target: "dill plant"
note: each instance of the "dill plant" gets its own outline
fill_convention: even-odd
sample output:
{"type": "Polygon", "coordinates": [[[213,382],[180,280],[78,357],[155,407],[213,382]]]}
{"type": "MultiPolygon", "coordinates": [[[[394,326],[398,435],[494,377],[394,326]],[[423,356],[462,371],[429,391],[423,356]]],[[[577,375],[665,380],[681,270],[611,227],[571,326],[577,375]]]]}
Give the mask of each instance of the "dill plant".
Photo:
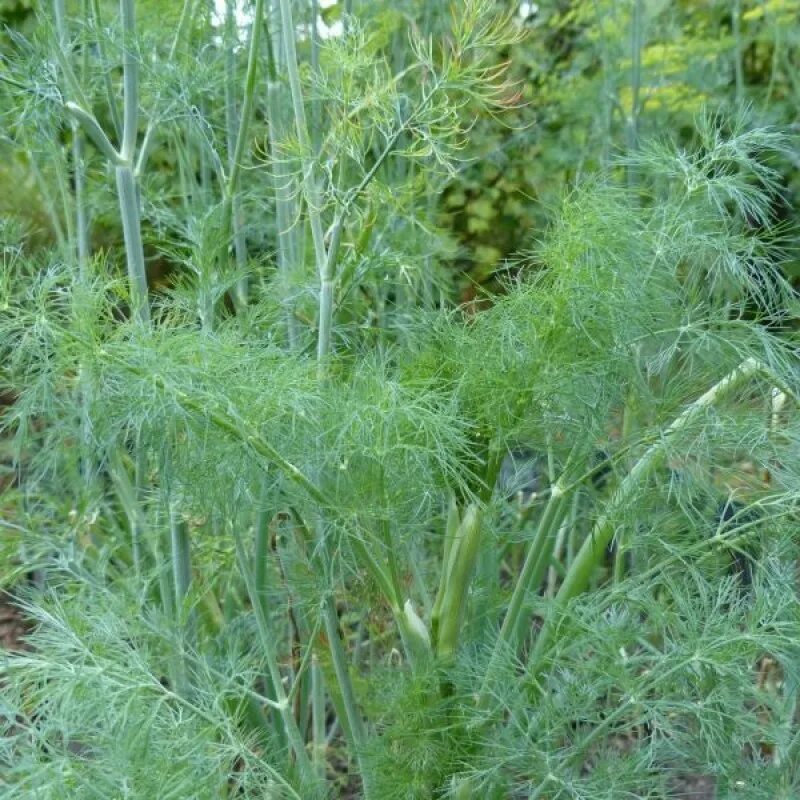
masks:
{"type": "MultiPolygon", "coordinates": [[[[447,251],[413,196],[452,172],[467,126],[458,113],[466,102],[501,108],[508,87],[485,54],[519,35],[482,0],[465,3],[442,43],[416,36],[407,66],[392,70],[379,42],[350,18],[345,35],[313,49],[313,68],[305,71],[292,3],[282,0],[258,6],[243,75],[239,75],[230,12],[221,38],[192,2],[184,5],[176,35],[156,44],[176,62],[173,84],[151,71],[142,95],[157,103],[143,136],[174,156],[185,196],[158,200],[149,193],[159,180],[132,164],[134,30],[103,41],[125,60],[123,115],[108,110],[124,146],[107,145],[87,118],[92,102],[70,109],[112,164],[139,179],[140,201],[121,205],[129,280],[115,278],[108,260],[95,253],[78,279],[74,247],[36,256],[5,228],[2,282],[4,382],[17,396],[2,422],[15,444],[21,486],[18,521],[8,528],[24,559],[45,569],[46,587],[22,599],[35,628],[27,653],[4,656],[0,794],[9,797],[327,797],[358,791],[366,798],[554,798],[668,797],[674,775],[687,768],[713,775],[723,791],[789,798],[798,790],[797,675],[797,362],[793,335],[766,326],[796,312],[796,298],[777,270],[766,283],[758,277],[781,256],[779,244],[747,223],[765,217],[776,177],[769,160],[788,143],[774,132],[710,116],[699,121],[694,151],[643,141],[624,160],[637,191],[603,174],[568,191],[543,241],[519,259],[528,274],[475,317],[430,303],[437,276],[420,271],[420,250],[447,251]],[[543,455],[548,483],[535,502],[512,513],[494,488],[505,453],[523,446],[543,455]],[[130,236],[134,209],[145,231],[185,268],[171,290],[142,297],[139,240],[130,236]],[[276,256],[269,269],[246,253],[255,209],[270,216],[276,256]],[[215,42],[203,84],[177,56],[206,36],[215,42]],[[744,500],[753,516],[740,526],[714,519],[721,498],[744,500]],[[752,587],[743,587],[728,569],[734,553],[749,555],[756,546],[752,587]],[[353,293],[371,296],[380,315],[376,334],[367,336],[353,293]],[[242,169],[251,132],[265,136],[259,171],[242,169]],[[382,284],[387,269],[412,263],[418,275],[392,277],[395,307],[382,284]],[[592,485],[598,448],[612,465],[606,484],[592,485]],[[765,656],[776,666],[772,684],[753,674],[765,656]],[[622,555],[611,576],[603,558],[612,541],[622,555]],[[235,99],[239,76],[245,89],[237,127],[235,99]]],[[[59,95],[43,79],[20,96],[22,123],[59,114],[59,95]]],[[[100,97],[115,97],[101,76],[105,62],[86,67],[87,81],[100,97]]],[[[76,200],[66,190],[54,218],[67,229],[76,200]]]]}

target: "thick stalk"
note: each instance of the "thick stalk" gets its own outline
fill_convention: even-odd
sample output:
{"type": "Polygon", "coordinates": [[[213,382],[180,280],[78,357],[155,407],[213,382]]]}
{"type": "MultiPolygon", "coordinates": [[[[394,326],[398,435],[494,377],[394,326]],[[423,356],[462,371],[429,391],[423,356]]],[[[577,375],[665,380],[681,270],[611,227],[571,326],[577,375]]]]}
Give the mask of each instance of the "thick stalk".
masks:
{"type": "MultiPolygon", "coordinates": [[[[79,283],[85,287],[88,274],[89,244],[88,225],[85,204],[85,178],[83,154],[84,148],[83,133],[77,120],[73,117],[71,121],[72,147],[72,168],[74,191],[75,239],[79,283]]],[[[92,437],[92,426],[88,411],[89,384],[82,364],[79,369],[77,405],[79,409],[81,437],[80,472],[87,486],[91,479],[92,465],[89,453],[92,437]]],[[[54,0],[54,11],[56,30],[60,46],[66,55],[68,40],[64,0],[54,0]]]]}
{"type": "Polygon", "coordinates": [[[610,500],[605,511],[597,521],[591,533],[584,542],[571,565],[548,613],[530,656],[529,671],[534,676],[541,668],[543,659],[559,618],[569,601],[585,590],[596,567],[604,556],[605,549],[615,533],[615,514],[627,504],[637,488],[658,465],[664,457],[667,444],[681,431],[728,393],[756,374],[765,371],[765,366],[753,358],[746,360],[695,401],[669,425],[660,439],[649,447],[633,467],[610,500]]]}
{"type": "Polygon", "coordinates": [[[528,547],[524,564],[514,588],[510,602],[489,661],[481,695],[484,700],[496,666],[506,649],[516,645],[521,627],[522,615],[525,601],[529,595],[540,583],[550,562],[556,536],[561,524],[566,506],[565,499],[566,492],[557,481],[553,487],[546,507],[535,536],[528,547]]]}
{"type": "MultiPolygon", "coordinates": [[[[89,252],[88,245],[88,230],[84,199],[85,181],[83,166],[83,140],[78,121],[73,117],[71,121],[72,145],[72,166],[74,186],[75,216],[75,236],[80,279],[85,279],[89,252]]],[[[64,0],[54,0],[54,11],[56,30],[60,46],[64,52],[65,60],[68,41],[65,8],[64,0]]]]}
{"type": "Polygon", "coordinates": [[[323,602],[322,614],[329,648],[345,714],[352,740],[349,744],[353,750],[362,778],[364,799],[376,798],[372,788],[371,773],[365,761],[366,730],[355,697],[346,656],[342,641],[333,597],[329,595],[323,602]]]}
{"type": "Polygon", "coordinates": [[[194,644],[195,626],[192,612],[186,606],[191,583],[191,558],[188,525],[176,507],[169,506],[170,564],[172,572],[172,586],[174,593],[174,608],[176,625],[181,632],[180,643],[176,650],[176,666],[179,678],[179,692],[187,697],[191,692],[191,681],[189,666],[187,660],[187,650],[194,644]]]}
{"type": "Polygon", "coordinates": [[[149,324],[150,314],[147,298],[147,284],[137,191],[133,171],[130,166],[118,166],[116,170],[117,188],[123,227],[127,266],[131,293],[131,305],[133,316],[143,324],[149,324]]]}
{"type": "MultiPolygon", "coordinates": [[[[238,188],[243,158],[253,114],[258,58],[263,22],[264,0],[256,0],[248,49],[248,58],[243,99],[234,148],[229,163],[229,173],[224,190],[222,214],[222,237],[225,242],[233,231],[237,266],[242,266],[246,258],[245,244],[239,218],[238,188]]],[[[236,74],[229,63],[228,86],[226,90],[227,115],[229,124],[229,138],[232,130],[230,123],[235,116],[231,82],[236,74]]],[[[236,286],[237,301],[242,305],[246,304],[247,296],[247,279],[243,277],[236,286]]],[[[233,43],[229,42],[228,60],[233,60],[233,43]]],[[[232,2],[228,1],[228,16],[232,15],[232,2]]]]}
{"type": "Polygon", "coordinates": [[[123,45],[123,131],[120,155],[131,167],[136,143],[138,116],[138,96],[139,74],[138,57],[134,48],[135,24],[135,7],[134,0],[120,0],[120,10],[122,23],[123,45]]]}
{"type": "Polygon", "coordinates": [[[122,222],[130,287],[132,315],[143,324],[149,324],[150,316],[147,298],[147,282],[141,231],[141,224],[137,189],[133,169],[133,161],[136,142],[138,115],[138,57],[134,49],[135,17],[133,0],[120,0],[123,40],[123,128],[120,152],[115,151],[96,119],[88,110],[85,101],[67,104],[67,109],[82,123],[88,134],[116,167],[117,190],[122,222]]]}
{"type": "Polygon", "coordinates": [[[302,264],[297,240],[301,226],[295,225],[297,209],[292,188],[292,177],[285,159],[280,152],[279,143],[284,136],[286,124],[283,97],[283,85],[278,79],[278,74],[285,60],[279,26],[273,26],[270,33],[268,60],[267,103],[269,124],[268,133],[276,207],[277,243],[277,263],[281,289],[281,300],[285,310],[289,349],[293,351],[297,349],[299,341],[299,332],[290,295],[293,272],[302,264]]]}
{"type": "Polygon", "coordinates": [[[321,212],[322,198],[312,152],[304,104],[295,44],[295,30],[290,0],[279,0],[281,23],[281,33],[295,121],[295,129],[302,152],[302,162],[303,184],[307,205],[315,253],[315,259],[320,279],[324,275],[327,256],[321,212]]]}
{"type": "MultiPolygon", "coordinates": [[[[310,16],[309,33],[311,49],[310,58],[310,64],[312,75],[319,72],[320,43],[319,38],[319,0],[311,0],[310,9],[310,16]]],[[[318,98],[313,98],[311,102],[311,136],[315,157],[319,152],[321,137],[321,106],[318,98]]]]}
{"type": "Polygon", "coordinates": [[[191,583],[191,555],[188,525],[176,508],[170,508],[170,531],[171,563],[173,575],[176,607],[178,614],[182,615],[182,610],[189,592],[191,583]]]}
{"type": "Polygon", "coordinates": [[[335,259],[341,234],[340,225],[334,228],[330,251],[326,248],[321,210],[323,202],[306,117],[294,38],[295,32],[290,0],[279,0],[283,50],[292,99],[296,133],[302,153],[302,182],[314,248],[316,266],[320,283],[320,291],[317,356],[320,376],[324,375],[325,361],[330,351],[333,301],[335,259]]]}

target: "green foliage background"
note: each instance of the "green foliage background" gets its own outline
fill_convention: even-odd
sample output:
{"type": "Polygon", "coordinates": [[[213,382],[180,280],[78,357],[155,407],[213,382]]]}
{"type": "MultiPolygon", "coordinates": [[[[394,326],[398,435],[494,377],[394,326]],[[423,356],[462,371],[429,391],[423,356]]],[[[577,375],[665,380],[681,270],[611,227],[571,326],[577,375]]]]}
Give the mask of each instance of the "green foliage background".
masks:
{"type": "Polygon", "coordinates": [[[68,1],[69,34],[59,43],[48,8],[0,0],[4,54],[0,62],[0,332],[3,466],[2,587],[32,582],[20,601],[35,627],[32,651],[0,659],[0,797],[310,798],[363,796],[371,800],[670,797],[670,780],[684,770],[714,776],[731,798],[743,782],[751,800],[792,798],[800,785],[797,550],[798,464],[797,253],[800,1],[585,0],[541,3],[345,2],[325,5],[323,42],[307,35],[311,3],[295,2],[299,77],[274,26],[289,5],[269,2],[253,111],[238,162],[234,120],[246,81],[248,26],[226,28],[206,4],[180,38],[180,4],[138,1],[139,139],[148,129],[153,147],[126,206],[113,178],[133,166],[118,154],[123,52],[116,2],[68,1]],[[504,457],[517,447],[538,458],[537,495],[530,506],[497,490],[504,457]],[[139,318],[130,246],[131,211],[140,214],[150,290],[139,318]],[[75,160],[83,164],[92,258],[75,259],[77,199],[75,160]],[[113,144],[81,139],[63,101],[76,97],[113,144]],[[736,497],[747,505],[734,521],[721,519],[720,501],[736,497]],[[779,665],[774,686],[754,678],[765,658],[779,665]],[[753,568],[751,587],[733,569],[742,558],[753,568]],[[292,105],[294,76],[304,97],[292,105]]]}
{"type": "MultiPolygon", "coordinates": [[[[631,127],[640,139],[667,134],[692,145],[695,117],[704,109],[725,114],[741,106],[749,107],[754,124],[763,123],[792,127],[797,124],[800,32],[796,23],[800,10],[798,0],[709,0],[703,3],[662,0],[645,1],[641,30],[641,69],[638,103],[633,102],[633,3],[614,0],[547,1],[539,3],[497,3],[499,12],[515,6],[527,32],[524,40],[495,55],[498,62],[507,61],[516,84],[508,93],[508,112],[480,118],[469,128],[457,173],[444,180],[429,201],[408,200],[427,212],[432,204],[448,242],[451,290],[470,300],[483,286],[494,288],[509,271],[507,259],[541,235],[559,203],[563,187],[603,169],[631,147],[631,127]],[[732,21],[739,13],[738,32],[732,21]]],[[[403,60],[409,28],[436,31],[444,6],[422,0],[404,0],[394,3],[334,3],[322,11],[328,25],[341,20],[346,4],[370,31],[369,50],[387,55],[395,67],[403,60]]],[[[0,212],[21,220],[27,230],[44,243],[52,239],[40,189],[18,149],[6,145],[0,173],[0,212]]],[[[180,5],[152,0],[138,3],[148,37],[166,39],[176,23],[180,5]]],[[[796,159],[785,159],[782,195],[775,200],[774,214],[781,220],[791,220],[800,208],[800,184],[796,159]]],[[[173,156],[161,151],[154,153],[150,192],[166,200],[175,195],[173,156]]],[[[12,30],[30,31],[35,27],[34,4],[20,0],[2,0],[0,22],[12,30]]],[[[103,214],[105,196],[95,197],[94,238],[106,248],[119,243],[120,231],[103,214]]],[[[257,246],[269,251],[275,246],[267,223],[250,232],[257,246]]],[[[160,251],[168,245],[162,228],[149,231],[153,247],[160,251]]],[[[202,93],[204,57],[192,64],[198,92],[202,93]]],[[[795,277],[800,267],[794,254],[785,268],[795,277]]],[[[169,256],[150,267],[154,274],[169,267],[169,256]]],[[[101,4],[110,22],[114,16],[114,4],[101,4]]],[[[264,140],[257,115],[254,141],[264,140]]],[[[468,104],[463,109],[464,119],[471,119],[473,111],[468,104]]],[[[77,2],[67,7],[79,11],[77,2]]]]}

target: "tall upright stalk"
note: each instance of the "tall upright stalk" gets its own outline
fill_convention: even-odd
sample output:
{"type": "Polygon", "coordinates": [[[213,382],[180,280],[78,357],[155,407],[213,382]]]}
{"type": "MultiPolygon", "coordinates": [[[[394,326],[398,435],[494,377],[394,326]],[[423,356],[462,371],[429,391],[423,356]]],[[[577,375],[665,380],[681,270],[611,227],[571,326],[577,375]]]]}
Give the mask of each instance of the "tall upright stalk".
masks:
{"type": "MultiPolygon", "coordinates": [[[[232,81],[235,76],[235,70],[230,62],[234,59],[233,42],[229,42],[227,58],[228,80],[226,90],[226,117],[228,129],[229,147],[233,141],[233,150],[229,154],[229,172],[224,188],[222,215],[222,240],[227,241],[232,231],[237,266],[242,267],[246,259],[246,248],[240,215],[240,201],[238,190],[243,158],[253,115],[257,72],[264,13],[264,0],[256,0],[248,48],[248,57],[244,91],[237,129],[234,137],[235,102],[232,93],[232,81]]],[[[247,277],[242,277],[237,284],[236,297],[240,305],[247,304],[247,277]]],[[[230,30],[233,24],[233,13],[232,2],[227,3],[226,29],[230,30]]]]}
{"type": "Polygon", "coordinates": [[[116,167],[116,175],[131,292],[132,311],[142,324],[149,324],[150,314],[147,296],[147,281],[141,230],[141,222],[138,193],[134,173],[138,118],[138,96],[139,72],[138,55],[134,49],[135,25],[134,0],[120,0],[123,41],[123,129],[119,163],[116,167]]]}
{"type": "MultiPolygon", "coordinates": [[[[88,220],[86,212],[84,150],[83,132],[76,118],[71,118],[72,151],[71,149],[74,199],[74,236],[78,269],[78,281],[85,286],[88,276],[89,246],[88,220]]],[[[79,408],[82,452],[80,458],[80,470],[85,482],[89,482],[92,469],[88,453],[92,435],[92,424],[88,412],[89,386],[83,366],[80,371],[77,404],[79,408]]],[[[64,0],[54,0],[54,13],[57,36],[65,58],[68,44],[68,38],[65,5],[64,0]]]]}
{"type": "MultiPolygon", "coordinates": [[[[295,32],[290,0],[279,0],[282,40],[295,120],[295,128],[303,154],[303,183],[320,283],[320,301],[317,357],[319,378],[325,376],[324,365],[330,352],[333,296],[333,279],[334,263],[341,233],[341,219],[334,227],[333,240],[327,250],[324,240],[321,211],[322,201],[306,118],[294,38],[295,32]]],[[[365,759],[366,731],[356,701],[343,646],[333,597],[329,594],[323,601],[322,613],[331,656],[352,740],[351,744],[360,769],[366,799],[374,797],[370,772],[365,759]]]]}
{"type": "Polygon", "coordinates": [[[77,80],[63,53],[59,52],[58,57],[74,99],[64,105],[74,119],[82,125],[87,135],[115,168],[118,199],[123,230],[131,299],[132,316],[145,326],[150,324],[146,270],[141,230],[141,220],[135,166],[138,118],[138,98],[139,72],[138,55],[135,50],[135,36],[136,32],[134,0],[120,0],[120,14],[122,22],[123,52],[123,114],[121,143],[119,149],[114,148],[105,132],[93,114],[77,80]]]}
{"type": "MultiPolygon", "coordinates": [[[[234,173],[236,143],[239,118],[234,90],[236,74],[236,58],[235,45],[238,39],[236,35],[235,0],[226,0],[225,30],[226,50],[225,57],[225,112],[229,175],[234,173]]],[[[247,250],[241,213],[241,199],[238,192],[234,191],[231,206],[231,229],[233,240],[236,268],[241,271],[245,268],[247,259],[247,250]]],[[[241,306],[247,302],[247,277],[242,277],[237,285],[237,301],[241,306]]]]}
{"type": "MultiPolygon", "coordinates": [[[[75,236],[76,253],[80,280],[85,281],[89,255],[89,243],[88,224],[85,205],[85,173],[83,157],[83,134],[77,119],[73,118],[70,121],[72,140],[72,171],[74,188],[75,236]]],[[[68,39],[65,4],[65,0],[54,0],[54,12],[56,31],[60,46],[66,55],[68,39]]]]}
{"type": "Polygon", "coordinates": [[[332,241],[329,251],[325,244],[322,217],[322,196],[306,117],[295,44],[295,31],[290,0],[279,0],[281,23],[281,33],[294,114],[296,135],[302,152],[302,179],[313,243],[320,288],[317,356],[321,375],[324,371],[324,364],[330,352],[333,302],[335,255],[339,244],[332,241]]]}

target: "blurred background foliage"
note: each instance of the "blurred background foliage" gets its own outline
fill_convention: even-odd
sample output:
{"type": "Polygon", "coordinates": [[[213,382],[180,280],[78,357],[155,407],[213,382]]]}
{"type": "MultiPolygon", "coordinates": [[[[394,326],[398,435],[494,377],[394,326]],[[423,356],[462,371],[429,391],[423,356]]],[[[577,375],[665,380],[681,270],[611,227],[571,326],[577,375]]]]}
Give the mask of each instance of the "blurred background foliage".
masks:
{"type": "MultiPolygon", "coordinates": [[[[435,182],[398,174],[396,181],[413,190],[394,200],[396,214],[438,220],[439,226],[396,263],[384,263],[381,268],[402,273],[428,254],[447,267],[439,285],[450,300],[471,301],[511,277],[508,258],[541,236],[566,187],[613,164],[615,158],[637,148],[639,141],[666,134],[687,147],[694,143],[696,116],[704,110],[725,115],[746,106],[753,124],[796,129],[800,104],[800,24],[800,0],[546,0],[542,2],[497,3],[498,11],[512,11],[527,33],[522,40],[493,55],[498,64],[507,62],[514,82],[500,102],[509,105],[505,113],[479,113],[465,138],[458,168],[435,182]]],[[[54,160],[47,147],[69,148],[69,126],[49,131],[51,141],[20,148],[20,137],[32,135],[16,126],[19,102],[12,80],[30,76],[14,76],[6,58],[0,64],[0,103],[5,109],[0,147],[0,215],[17,218],[32,241],[45,246],[57,240],[58,212],[48,191],[54,160]]],[[[322,3],[321,35],[330,38],[346,28],[349,13],[369,32],[369,50],[383,55],[396,71],[409,56],[408,32],[444,30],[447,5],[419,0],[362,2],[322,3]]],[[[165,135],[155,141],[143,194],[150,277],[156,284],[174,260],[170,208],[191,202],[197,187],[177,185],[176,149],[165,135]]],[[[172,114],[197,114],[207,126],[224,128],[224,114],[214,88],[222,57],[208,43],[207,29],[194,32],[205,48],[178,53],[174,66],[154,61],[160,70],[176,69],[175,80],[159,74],[162,94],[174,91],[172,114]]],[[[264,170],[245,170],[248,249],[269,268],[276,235],[264,170]]],[[[24,50],[44,25],[33,0],[0,0],[3,46],[24,50]]],[[[113,211],[111,180],[88,180],[94,248],[111,249],[122,239],[113,211]]],[[[167,51],[180,11],[180,4],[145,0],[137,3],[141,29],[154,49],[167,51]]],[[[800,204],[798,158],[784,155],[782,192],[774,198],[774,222],[789,224],[800,204]]],[[[255,163],[266,142],[266,92],[260,92],[251,136],[255,163]]],[[[117,4],[93,0],[111,47],[117,4]]],[[[221,12],[208,2],[207,13],[197,14],[195,26],[221,25],[221,12]]],[[[790,246],[784,268],[792,279],[800,278],[800,263],[790,246]]],[[[310,37],[299,37],[299,49],[309,77],[310,37]]],[[[99,156],[88,153],[90,175],[105,169],[99,156]]],[[[66,4],[72,18],[87,18],[79,7],[90,0],[66,4]]],[[[43,92],[53,65],[38,64],[43,92]]],[[[466,101],[461,109],[466,122],[476,118],[476,110],[466,101]]],[[[144,79],[143,111],[153,103],[144,79]]],[[[397,262],[399,241],[386,249],[397,262]]],[[[201,160],[192,167],[199,173],[211,167],[201,160]]],[[[241,5],[241,19],[247,18],[247,3],[241,5]]]]}

